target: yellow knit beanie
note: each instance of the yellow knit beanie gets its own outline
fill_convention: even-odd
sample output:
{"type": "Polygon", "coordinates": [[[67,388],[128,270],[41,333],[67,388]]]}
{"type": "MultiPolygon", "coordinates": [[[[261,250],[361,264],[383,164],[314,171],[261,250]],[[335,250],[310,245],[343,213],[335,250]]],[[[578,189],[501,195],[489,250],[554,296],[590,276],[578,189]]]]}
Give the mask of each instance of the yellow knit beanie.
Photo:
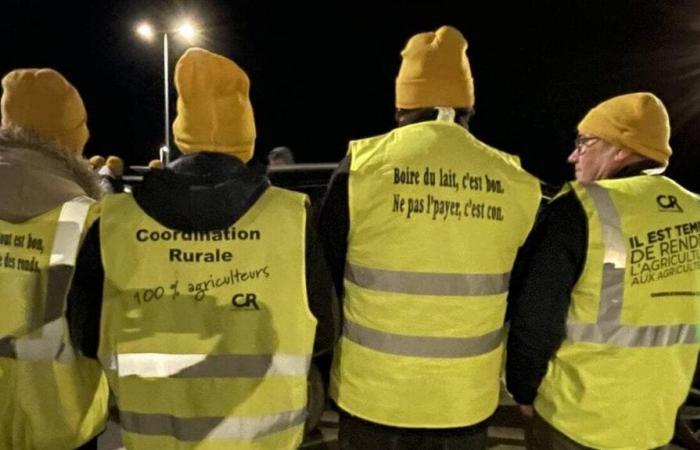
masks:
{"type": "Polygon", "coordinates": [[[474,104],[474,89],[470,66],[466,54],[467,42],[458,29],[448,26],[443,26],[436,31],[417,34],[410,39],[401,54],[403,59],[396,82],[396,108],[408,109],[439,106],[461,108],[471,108],[474,104]]]}
{"type": "Polygon", "coordinates": [[[117,156],[112,155],[107,158],[105,165],[109,168],[113,175],[119,177],[123,175],[124,167],[124,163],[121,158],[117,156]]]}
{"type": "Polygon", "coordinates": [[[218,152],[233,155],[246,163],[252,156],[256,133],[252,106],[249,99],[249,79],[243,70],[234,62],[224,57],[199,48],[189,48],[177,63],[175,71],[175,83],[179,96],[177,102],[177,116],[173,124],[173,134],[178,147],[184,154],[202,151],[218,152]]]}
{"type": "Polygon", "coordinates": [[[667,166],[672,152],[669,142],[671,132],[668,113],[661,100],[651,93],[642,92],[622,95],[606,100],[589,111],[578,126],[579,133],[590,134],[601,138],[615,145],[632,151],[659,163],[663,167],[667,166]]]}
{"type": "Polygon", "coordinates": [[[95,155],[89,158],[89,162],[93,169],[93,170],[97,170],[104,166],[106,161],[104,157],[100,155],[95,155]]]}
{"type": "Polygon", "coordinates": [[[2,79],[3,94],[1,101],[2,127],[14,126],[36,133],[41,139],[57,144],[64,149],[81,154],[89,136],[86,111],[79,93],[60,73],[52,69],[18,69],[10,72],[2,79]]]}
{"type": "Polygon", "coordinates": [[[149,169],[154,170],[159,170],[164,168],[162,161],[159,159],[154,159],[150,161],[149,161],[148,165],[149,169]]]}

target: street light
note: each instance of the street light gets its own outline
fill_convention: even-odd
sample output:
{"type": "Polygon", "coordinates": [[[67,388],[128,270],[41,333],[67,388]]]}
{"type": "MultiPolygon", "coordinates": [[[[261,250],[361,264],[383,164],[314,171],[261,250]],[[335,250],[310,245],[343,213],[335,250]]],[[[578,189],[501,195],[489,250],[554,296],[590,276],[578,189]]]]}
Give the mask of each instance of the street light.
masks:
{"type": "Polygon", "coordinates": [[[196,29],[192,23],[188,21],[184,21],[186,22],[181,23],[176,30],[182,37],[190,41],[193,40],[197,33],[196,29]]]}
{"type": "Polygon", "coordinates": [[[165,145],[160,148],[160,158],[165,164],[169,164],[170,155],[169,92],[169,60],[168,33],[170,32],[180,36],[191,43],[198,33],[197,27],[188,19],[184,19],[175,27],[171,30],[165,29],[161,30],[157,30],[147,22],[142,22],[136,26],[136,34],[146,41],[152,41],[156,34],[160,33],[163,37],[164,85],[164,127],[165,145]]]}
{"type": "Polygon", "coordinates": [[[144,23],[139,24],[136,29],[137,34],[143,38],[144,39],[149,41],[153,39],[155,32],[151,25],[146,22],[142,22],[144,23]]]}

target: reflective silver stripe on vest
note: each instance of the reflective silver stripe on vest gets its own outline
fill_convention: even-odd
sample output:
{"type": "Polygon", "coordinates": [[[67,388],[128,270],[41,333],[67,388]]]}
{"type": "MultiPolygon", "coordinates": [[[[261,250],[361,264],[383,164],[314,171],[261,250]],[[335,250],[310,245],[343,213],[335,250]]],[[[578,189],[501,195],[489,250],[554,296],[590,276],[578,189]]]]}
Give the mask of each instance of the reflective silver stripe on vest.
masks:
{"type": "Polygon", "coordinates": [[[267,376],[305,376],[308,372],[310,361],[310,356],[303,356],[283,354],[269,354],[253,355],[235,354],[221,355],[187,354],[143,353],[131,353],[127,354],[109,355],[106,362],[106,367],[117,372],[119,377],[136,376],[144,378],[163,378],[167,377],[184,378],[218,378],[236,377],[259,378],[267,376]]]}
{"type": "Polygon", "coordinates": [[[503,340],[503,328],[493,331],[481,336],[471,337],[434,337],[402,335],[384,332],[360,325],[345,318],[343,328],[344,337],[357,344],[380,352],[404,356],[435,358],[458,358],[475,356],[488,353],[498,348],[503,340]]]}
{"type": "Polygon", "coordinates": [[[62,362],[70,362],[76,358],[68,336],[64,316],[67,295],[72,277],[82,234],[90,207],[95,201],[86,197],[78,197],[62,205],[55,233],[47,274],[47,287],[43,317],[32,311],[27,311],[27,321],[32,332],[25,336],[15,339],[13,345],[17,359],[36,361],[56,360],[62,362]]]}
{"type": "Polygon", "coordinates": [[[623,347],[650,347],[667,346],[679,344],[689,344],[697,342],[698,326],[683,324],[679,325],[651,326],[627,326],[616,324],[590,324],[570,322],[567,325],[567,336],[571,341],[601,343],[623,347]]]}
{"type": "Polygon", "coordinates": [[[87,197],[77,197],[63,205],[59,217],[50,260],[50,266],[65,265],[74,266],[78,252],[80,239],[90,207],[95,201],[87,197]]]}
{"type": "Polygon", "coordinates": [[[496,274],[471,274],[415,272],[375,269],[347,263],[345,270],[345,278],[351,282],[363,288],[380,291],[419,295],[454,296],[482,296],[502,294],[507,292],[509,283],[510,273],[496,274]]]}
{"type": "Polygon", "coordinates": [[[293,427],[302,425],[306,417],[306,409],[254,417],[179,417],[167,414],[157,414],[139,413],[128,411],[120,411],[121,424],[126,432],[148,435],[156,435],[171,436],[181,441],[198,441],[219,439],[248,440],[265,436],[284,431],[293,427]]]}
{"type": "Polygon", "coordinates": [[[592,199],[598,212],[601,224],[602,240],[604,245],[603,268],[601,291],[598,314],[598,322],[612,322],[619,323],[621,318],[622,302],[624,291],[624,281],[627,253],[618,212],[607,190],[595,184],[582,184],[584,188],[592,199]]]}
{"type": "Polygon", "coordinates": [[[624,282],[627,254],[619,214],[607,190],[594,183],[582,183],[581,185],[592,199],[601,222],[604,253],[602,279],[597,323],[581,323],[569,318],[567,322],[567,337],[570,341],[600,343],[622,347],[657,347],[700,342],[697,325],[687,324],[639,326],[623,325],[621,321],[624,293],[624,282]]]}

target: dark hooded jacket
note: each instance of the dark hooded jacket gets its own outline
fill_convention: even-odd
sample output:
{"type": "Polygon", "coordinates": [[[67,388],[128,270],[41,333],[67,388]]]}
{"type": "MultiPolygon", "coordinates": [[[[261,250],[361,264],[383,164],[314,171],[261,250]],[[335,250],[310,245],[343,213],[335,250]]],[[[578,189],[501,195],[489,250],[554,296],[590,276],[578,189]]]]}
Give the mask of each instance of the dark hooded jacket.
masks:
{"type": "MultiPolygon", "coordinates": [[[[237,158],[217,153],[198,153],[181,157],[162,170],[153,170],[145,175],[142,184],[133,189],[134,199],[145,213],[165,227],[186,232],[218,230],[231,227],[251,208],[270,185],[267,177],[253,172],[237,158]]],[[[89,230],[78,258],[72,291],[69,300],[68,314],[72,338],[76,347],[89,357],[96,358],[98,348],[104,274],[101,257],[99,227],[99,219],[89,230]]],[[[322,255],[322,251],[312,231],[312,216],[309,212],[307,216],[306,269],[307,291],[310,308],[318,320],[314,353],[319,354],[331,349],[339,330],[339,321],[329,273],[322,255]]]]}

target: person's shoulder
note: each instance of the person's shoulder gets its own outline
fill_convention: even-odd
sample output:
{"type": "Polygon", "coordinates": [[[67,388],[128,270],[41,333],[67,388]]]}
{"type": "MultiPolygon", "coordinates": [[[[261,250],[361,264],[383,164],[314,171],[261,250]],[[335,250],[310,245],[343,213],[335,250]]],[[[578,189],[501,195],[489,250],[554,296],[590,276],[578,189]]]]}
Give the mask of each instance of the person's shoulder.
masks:
{"type": "Polygon", "coordinates": [[[388,138],[397,132],[398,128],[388,132],[377,135],[361,138],[350,140],[348,146],[350,154],[354,149],[359,148],[370,146],[388,138]]]}
{"type": "Polygon", "coordinates": [[[492,146],[484,142],[475,136],[468,130],[464,130],[464,136],[471,146],[483,153],[486,157],[494,159],[496,163],[501,163],[503,168],[525,175],[532,178],[532,182],[537,180],[537,178],[522,167],[520,157],[515,154],[512,154],[492,146]]]}
{"type": "Polygon", "coordinates": [[[548,221],[565,222],[569,222],[581,217],[582,206],[578,197],[571,184],[567,182],[559,191],[546,206],[544,213],[548,221]]]}

